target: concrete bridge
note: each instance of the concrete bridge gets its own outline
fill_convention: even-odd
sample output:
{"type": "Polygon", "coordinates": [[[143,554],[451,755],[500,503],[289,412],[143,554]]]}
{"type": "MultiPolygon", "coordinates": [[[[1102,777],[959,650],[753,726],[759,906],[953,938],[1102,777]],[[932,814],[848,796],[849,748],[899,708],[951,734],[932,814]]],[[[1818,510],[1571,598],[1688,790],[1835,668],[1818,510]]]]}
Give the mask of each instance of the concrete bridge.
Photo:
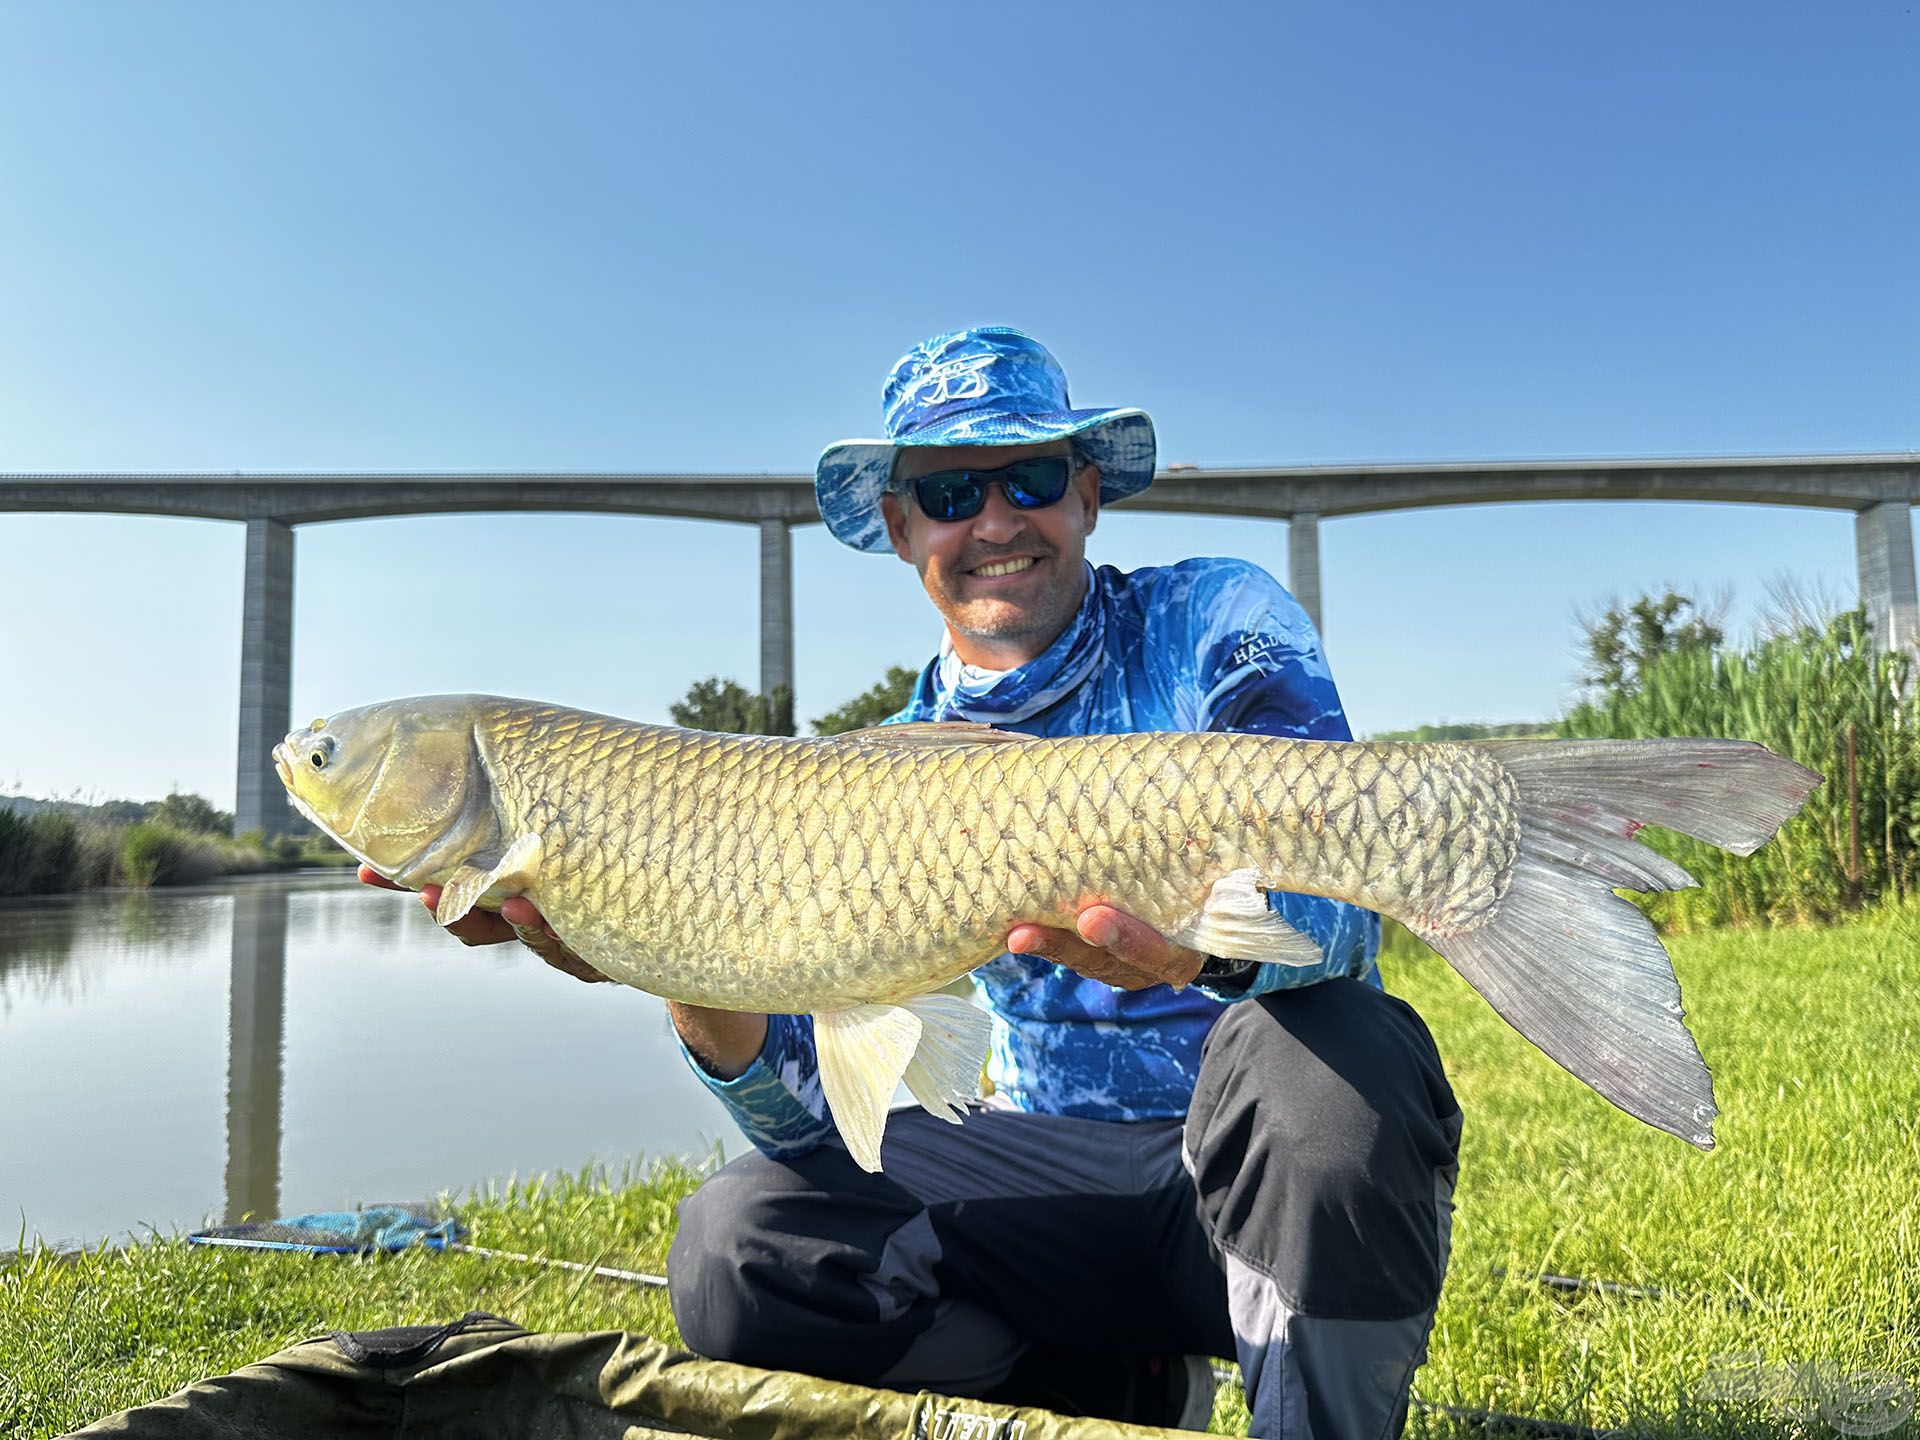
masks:
{"type": "MultiPolygon", "coordinates": [[[[278,832],[292,823],[269,754],[289,728],[294,528],[302,524],[408,514],[529,510],[644,514],[752,524],[760,534],[761,691],[793,683],[792,526],[817,522],[810,475],[585,474],[0,474],[0,511],[105,512],[222,519],[246,524],[236,828],[278,832]]],[[[1123,503],[1131,510],[1271,518],[1289,520],[1288,585],[1320,623],[1319,522],[1325,518],[1445,505],[1558,500],[1666,500],[1802,506],[1854,512],[1860,594],[1881,645],[1906,646],[1920,635],[1910,508],[1920,499],[1920,452],[1890,454],[1211,469],[1179,467],[1160,473],[1150,491],[1123,503]]]]}

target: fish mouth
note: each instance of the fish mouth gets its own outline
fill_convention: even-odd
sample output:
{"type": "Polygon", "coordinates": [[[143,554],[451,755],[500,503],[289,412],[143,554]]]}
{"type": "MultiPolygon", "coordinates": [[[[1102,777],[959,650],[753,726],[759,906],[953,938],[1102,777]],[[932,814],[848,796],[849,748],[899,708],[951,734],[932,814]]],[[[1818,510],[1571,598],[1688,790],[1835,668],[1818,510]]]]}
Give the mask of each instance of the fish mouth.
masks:
{"type": "Polygon", "coordinates": [[[366,857],[348,843],[306,803],[292,784],[293,764],[291,752],[284,741],[273,747],[272,760],[289,802],[295,810],[319,830],[358,858],[365,861],[366,857]]]}

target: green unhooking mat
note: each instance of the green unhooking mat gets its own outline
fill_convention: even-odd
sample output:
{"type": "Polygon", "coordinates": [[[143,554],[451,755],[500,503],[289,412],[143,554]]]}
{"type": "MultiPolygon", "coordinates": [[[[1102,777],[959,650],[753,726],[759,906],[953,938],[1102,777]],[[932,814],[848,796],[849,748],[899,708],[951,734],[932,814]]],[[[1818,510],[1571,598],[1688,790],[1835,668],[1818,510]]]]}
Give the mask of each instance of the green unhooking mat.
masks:
{"type": "Polygon", "coordinates": [[[659,1432],[751,1440],[1083,1440],[1109,1436],[1166,1437],[1179,1433],[922,1393],[911,1395],[707,1360],[642,1336],[619,1332],[537,1334],[490,1315],[473,1313],[449,1325],[333,1335],[305,1341],[236,1372],[200,1382],[166,1399],[103,1419],[75,1435],[165,1440],[266,1435],[333,1440],[631,1440],[659,1432]]]}

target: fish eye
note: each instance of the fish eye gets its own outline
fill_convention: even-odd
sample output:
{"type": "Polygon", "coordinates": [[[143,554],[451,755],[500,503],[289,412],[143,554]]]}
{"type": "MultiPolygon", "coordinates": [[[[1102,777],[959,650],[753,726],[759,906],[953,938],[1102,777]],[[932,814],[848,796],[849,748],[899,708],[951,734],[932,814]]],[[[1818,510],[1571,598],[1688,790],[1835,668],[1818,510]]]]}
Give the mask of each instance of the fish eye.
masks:
{"type": "Polygon", "coordinates": [[[317,770],[323,770],[326,766],[328,760],[324,751],[317,749],[310,756],[311,765],[317,770]]]}

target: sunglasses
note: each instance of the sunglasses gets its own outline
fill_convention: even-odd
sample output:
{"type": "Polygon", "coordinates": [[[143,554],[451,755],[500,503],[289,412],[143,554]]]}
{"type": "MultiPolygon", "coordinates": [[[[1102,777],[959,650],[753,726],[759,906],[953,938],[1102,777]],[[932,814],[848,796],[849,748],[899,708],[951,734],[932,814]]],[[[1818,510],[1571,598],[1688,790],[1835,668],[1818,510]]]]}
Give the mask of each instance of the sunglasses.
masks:
{"type": "Polygon", "coordinates": [[[903,488],[911,492],[923,513],[933,520],[945,522],[963,521],[977,516],[984,506],[989,484],[999,484],[1010,506],[1020,510],[1037,510],[1058,503],[1067,492],[1075,466],[1071,456],[1057,455],[1024,459],[994,470],[957,469],[934,472],[905,482],[903,488]]]}

